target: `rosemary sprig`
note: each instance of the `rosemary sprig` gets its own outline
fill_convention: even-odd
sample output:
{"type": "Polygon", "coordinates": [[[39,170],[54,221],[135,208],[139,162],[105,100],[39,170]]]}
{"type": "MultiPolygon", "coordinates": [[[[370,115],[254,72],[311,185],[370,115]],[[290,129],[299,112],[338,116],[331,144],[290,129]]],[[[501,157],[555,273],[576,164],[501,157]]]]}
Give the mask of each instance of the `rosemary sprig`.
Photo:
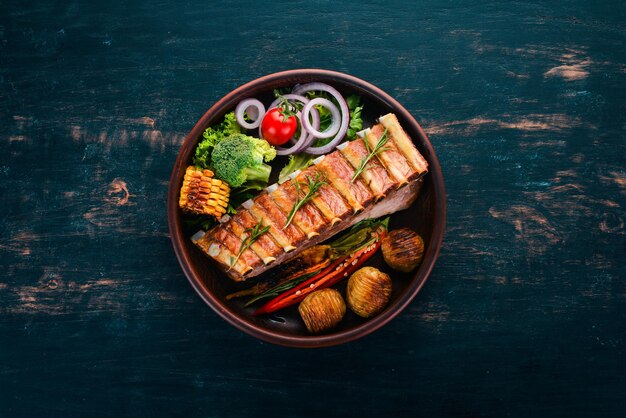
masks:
{"type": "Polygon", "coordinates": [[[294,185],[296,189],[296,202],[292,208],[287,218],[287,220],[283,228],[283,229],[287,228],[293,219],[297,211],[308,201],[313,197],[322,186],[327,184],[324,180],[320,172],[316,172],[314,179],[313,177],[307,175],[306,177],[308,188],[308,192],[302,197],[300,197],[301,191],[300,187],[300,183],[294,179],[294,185]]]}
{"type": "Polygon", "coordinates": [[[359,166],[352,177],[351,182],[354,182],[363,171],[366,165],[371,159],[384,150],[384,145],[388,142],[387,129],[385,129],[373,150],[371,148],[367,139],[364,139],[364,141],[368,154],[366,158],[362,160],[359,166]]]}
{"type": "Polygon", "coordinates": [[[244,306],[245,307],[249,306],[259,300],[267,298],[267,297],[276,296],[294,287],[308,279],[319,273],[319,270],[314,272],[308,273],[294,279],[277,285],[250,299],[244,306]]]}
{"type": "Polygon", "coordinates": [[[269,225],[261,229],[261,221],[259,221],[254,227],[248,228],[244,231],[247,235],[249,233],[242,241],[236,258],[231,257],[231,262],[229,270],[232,269],[239,259],[244,251],[250,247],[259,237],[265,233],[270,229],[269,225]]]}

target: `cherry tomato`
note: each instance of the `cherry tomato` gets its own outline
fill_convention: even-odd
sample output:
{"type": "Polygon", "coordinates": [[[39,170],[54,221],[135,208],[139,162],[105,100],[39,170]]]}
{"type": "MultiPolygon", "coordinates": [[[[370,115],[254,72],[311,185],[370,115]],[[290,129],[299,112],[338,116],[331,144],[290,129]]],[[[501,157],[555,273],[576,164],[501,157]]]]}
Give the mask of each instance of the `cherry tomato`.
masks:
{"type": "Polygon", "coordinates": [[[272,145],[277,146],[286,143],[294,134],[297,128],[297,121],[295,116],[289,116],[286,121],[278,108],[274,108],[267,112],[262,121],[261,126],[262,137],[272,145]]]}

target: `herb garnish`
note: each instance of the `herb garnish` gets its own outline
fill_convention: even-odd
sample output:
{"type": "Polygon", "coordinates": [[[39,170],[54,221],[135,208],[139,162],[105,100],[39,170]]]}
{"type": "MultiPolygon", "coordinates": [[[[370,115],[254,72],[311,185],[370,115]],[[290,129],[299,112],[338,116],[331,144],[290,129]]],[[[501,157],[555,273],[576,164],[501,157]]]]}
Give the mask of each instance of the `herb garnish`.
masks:
{"type": "Polygon", "coordinates": [[[231,257],[231,262],[229,270],[235,265],[241,256],[243,252],[251,246],[259,237],[265,233],[270,229],[269,225],[261,229],[262,222],[260,220],[254,227],[248,228],[243,232],[250,233],[243,240],[240,247],[236,258],[231,257]]]}
{"type": "Polygon", "coordinates": [[[319,273],[321,270],[305,274],[292,280],[279,284],[273,287],[254,297],[245,304],[244,307],[248,306],[259,300],[269,297],[279,295],[279,294],[292,288],[319,273]]]}
{"type": "Polygon", "coordinates": [[[297,114],[297,112],[301,110],[303,106],[300,102],[294,101],[289,101],[285,96],[281,94],[279,90],[274,90],[274,95],[279,101],[277,106],[280,112],[283,117],[283,121],[286,121],[289,117],[297,114]]]}
{"type": "Polygon", "coordinates": [[[184,224],[188,226],[189,228],[193,229],[197,229],[199,228],[203,230],[207,231],[215,226],[216,222],[214,218],[210,217],[206,217],[201,215],[189,215],[187,219],[184,220],[184,224]]]}
{"type": "Polygon", "coordinates": [[[346,134],[348,140],[351,141],[355,139],[358,131],[362,130],[362,122],[361,114],[364,106],[360,104],[360,97],[356,95],[352,95],[348,97],[347,96],[346,101],[348,105],[350,115],[349,128],[346,134]]]}
{"type": "Polygon", "coordinates": [[[369,161],[375,156],[386,149],[382,148],[388,142],[387,129],[385,129],[373,150],[370,148],[369,142],[365,137],[364,141],[363,141],[365,145],[368,152],[368,156],[363,160],[355,172],[350,182],[354,182],[362,172],[369,161]]]}
{"type": "Polygon", "coordinates": [[[302,197],[300,197],[300,184],[295,178],[293,182],[296,189],[296,202],[292,208],[287,218],[287,222],[283,228],[284,230],[290,224],[294,217],[297,211],[308,201],[313,197],[322,186],[327,184],[324,180],[320,172],[316,172],[314,179],[313,177],[307,175],[306,178],[309,191],[302,197]]]}

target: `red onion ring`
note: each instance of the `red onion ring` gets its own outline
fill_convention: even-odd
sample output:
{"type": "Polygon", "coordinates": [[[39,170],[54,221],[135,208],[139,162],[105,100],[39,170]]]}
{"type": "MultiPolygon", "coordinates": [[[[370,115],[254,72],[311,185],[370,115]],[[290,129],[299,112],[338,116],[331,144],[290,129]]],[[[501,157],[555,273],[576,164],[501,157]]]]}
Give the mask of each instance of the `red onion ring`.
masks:
{"type": "MultiPolygon", "coordinates": [[[[275,147],[277,155],[288,155],[301,152],[311,145],[315,139],[304,127],[302,121],[302,113],[298,112],[295,116],[300,122],[300,135],[298,139],[292,138],[288,141],[292,146],[287,148],[281,147],[275,147]]],[[[319,129],[320,121],[319,112],[315,108],[313,112],[309,112],[311,119],[310,123],[315,129],[319,129]]],[[[288,100],[295,101],[299,101],[305,105],[309,102],[309,99],[301,95],[291,94],[287,94],[283,96],[288,100]]],[[[277,99],[269,106],[268,111],[276,108],[281,99],[277,99]]],[[[259,126],[258,137],[263,139],[261,126],[259,126]]]]}
{"type": "Polygon", "coordinates": [[[295,86],[291,93],[296,94],[302,94],[309,91],[323,91],[328,93],[333,96],[339,105],[341,114],[341,124],[336,136],[326,145],[319,147],[315,147],[309,146],[305,151],[306,153],[318,155],[325,154],[329,152],[337,146],[343,139],[348,130],[349,120],[349,109],[345,100],[341,94],[334,88],[324,83],[314,82],[295,86]]]}
{"type": "Polygon", "coordinates": [[[311,134],[317,138],[330,138],[338,132],[340,125],[340,114],[339,110],[329,99],[321,98],[314,98],[307,103],[302,110],[302,118],[301,118],[304,128],[311,134]],[[330,111],[332,123],[325,131],[321,132],[312,126],[309,120],[309,114],[315,105],[321,105],[330,111]]]}
{"type": "MultiPolygon", "coordinates": [[[[288,148],[280,147],[277,146],[275,147],[277,155],[288,155],[299,152],[305,148],[309,134],[305,129],[301,129],[300,135],[293,146],[288,148]]],[[[261,126],[259,126],[259,137],[263,139],[261,126]]],[[[300,115],[299,111],[296,115],[298,119],[300,115]]],[[[273,108],[268,109],[272,110],[273,108]]]]}
{"type": "MultiPolygon", "coordinates": [[[[310,113],[311,119],[310,123],[315,130],[319,129],[320,122],[320,118],[319,111],[313,107],[310,113]]],[[[282,96],[289,101],[297,101],[301,102],[305,106],[311,101],[304,96],[296,94],[286,94],[282,96]]],[[[272,108],[277,107],[281,100],[280,98],[275,100],[270,104],[269,109],[274,109],[272,108]]],[[[300,122],[301,129],[303,129],[303,122],[301,118],[302,117],[297,115],[300,122]]],[[[295,139],[291,138],[289,141],[290,144],[295,144],[295,139]]],[[[259,129],[259,137],[262,137],[261,132],[259,129]]]]}
{"type": "Polygon", "coordinates": [[[236,107],[235,112],[235,116],[237,121],[239,125],[246,129],[253,129],[259,127],[263,118],[265,114],[265,108],[262,103],[258,100],[253,98],[249,98],[241,101],[236,107]],[[252,119],[252,123],[249,123],[245,120],[244,113],[247,113],[250,118],[252,119]],[[250,108],[255,110],[252,112],[245,112],[250,108]]]}
{"type": "MultiPolygon", "coordinates": [[[[295,141],[292,146],[288,148],[279,147],[275,147],[277,155],[287,155],[294,154],[303,150],[313,142],[309,140],[309,134],[306,129],[300,129],[300,136],[295,141]]],[[[263,133],[260,125],[259,128],[259,138],[263,138],[263,133]]],[[[300,119],[300,112],[296,113],[296,118],[300,119]]],[[[294,141],[294,137],[289,140],[294,141]]],[[[271,107],[268,112],[273,109],[271,107]]]]}
{"type": "MultiPolygon", "coordinates": [[[[301,95],[295,94],[286,94],[281,97],[283,97],[289,101],[298,101],[305,105],[309,102],[309,99],[301,95]]],[[[278,106],[278,105],[281,100],[282,99],[278,98],[272,102],[269,107],[271,109],[278,106]]]]}
{"type": "MultiPolygon", "coordinates": [[[[316,108],[312,108],[311,113],[310,111],[311,120],[312,118],[311,123],[313,127],[315,130],[319,129],[320,125],[320,117],[319,112],[316,108]]],[[[312,135],[311,136],[310,134],[311,138],[308,142],[307,140],[308,144],[307,147],[311,145],[316,138],[312,135]]],[[[288,142],[289,144],[293,145],[297,142],[295,138],[292,137],[288,142]]],[[[299,118],[300,122],[300,126],[302,130],[303,129],[305,128],[302,126],[302,122],[299,118]]]]}

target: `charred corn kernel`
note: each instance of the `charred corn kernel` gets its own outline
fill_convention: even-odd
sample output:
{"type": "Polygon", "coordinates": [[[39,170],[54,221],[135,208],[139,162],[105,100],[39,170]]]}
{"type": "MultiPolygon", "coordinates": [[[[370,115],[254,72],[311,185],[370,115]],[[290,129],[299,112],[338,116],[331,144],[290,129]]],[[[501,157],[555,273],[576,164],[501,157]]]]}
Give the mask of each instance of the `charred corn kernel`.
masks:
{"type": "Polygon", "coordinates": [[[179,205],[185,212],[197,214],[211,215],[218,219],[226,213],[226,209],[228,205],[230,190],[228,184],[220,180],[213,178],[214,174],[211,170],[205,169],[199,169],[193,166],[189,166],[186,170],[180,194],[179,205]]]}

